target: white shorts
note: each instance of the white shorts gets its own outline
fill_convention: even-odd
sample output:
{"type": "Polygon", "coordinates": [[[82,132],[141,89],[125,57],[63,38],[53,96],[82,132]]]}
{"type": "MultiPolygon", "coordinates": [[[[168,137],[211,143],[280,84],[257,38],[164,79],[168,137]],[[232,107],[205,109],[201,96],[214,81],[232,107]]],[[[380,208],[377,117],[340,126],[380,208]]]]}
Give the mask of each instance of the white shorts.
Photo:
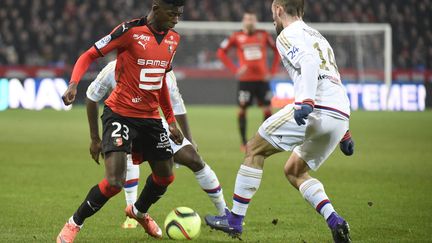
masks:
{"type": "MultiPolygon", "coordinates": [[[[188,145],[192,145],[190,141],[188,139],[184,138],[182,143],[181,145],[177,145],[175,142],[170,139],[169,139],[171,146],[173,150],[173,154],[177,153],[180,149],[188,145]]],[[[168,124],[165,119],[162,119],[162,123],[165,130],[167,131],[169,137],[170,133],[169,128],[168,129],[168,124]]]]}
{"type": "Polygon", "coordinates": [[[284,151],[293,151],[308,164],[309,168],[315,171],[319,168],[335,149],[349,127],[349,121],[341,118],[334,117],[316,110],[311,113],[306,121],[306,125],[298,126],[294,119],[294,105],[288,105],[271,116],[261,125],[258,131],[261,137],[262,137],[277,149],[284,151]]]}

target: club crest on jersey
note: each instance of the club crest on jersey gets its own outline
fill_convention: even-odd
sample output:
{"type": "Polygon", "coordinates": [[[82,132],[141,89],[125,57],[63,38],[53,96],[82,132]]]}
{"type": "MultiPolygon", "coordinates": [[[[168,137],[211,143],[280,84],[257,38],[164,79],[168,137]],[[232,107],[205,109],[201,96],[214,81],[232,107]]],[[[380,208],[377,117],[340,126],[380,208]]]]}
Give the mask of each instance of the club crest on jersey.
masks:
{"type": "Polygon", "coordinates": [[[240,34],[237,38],[237,40],[241,43],[246,41],[247,37],[243,34],[241,36],[240,34]]]}
{"type": "Polygon", "coordinates": [[[163,41],[167,44],[170,45],[178,45],[178,42],[174,40],[174,36],[172,35],[168,37],[163,41]]]}
{"type": "Polygon", "coordinates": [[[123,141],[121,137],[118,137],[114,139],[113,144],[118,147],[122,146],[123,145],[123,141]]]}
{"type": "Polygon", "coordinates": [[[171,55],[173,53],[173,49],[172,45],[169,45],[168,47],[168,51],[171,55]]]}

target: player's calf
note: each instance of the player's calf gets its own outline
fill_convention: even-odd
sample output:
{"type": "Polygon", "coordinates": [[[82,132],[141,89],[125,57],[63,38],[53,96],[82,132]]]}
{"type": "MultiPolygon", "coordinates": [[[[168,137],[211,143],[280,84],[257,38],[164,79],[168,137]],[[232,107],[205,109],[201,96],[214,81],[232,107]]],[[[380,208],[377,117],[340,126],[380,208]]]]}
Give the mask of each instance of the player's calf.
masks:
{"type": "Polygon", "coordinates": [[[66,243],[73,242],[75,238],[83,224],[86,218],[91,216],[100,210],[109,199],[117,194],[121,191],[121,186],[120,188],[109,184],[108,180],[104,178],[99,184],[91,188],[85,199],[77,210],[74,214],[68,221],[63,228],[57,237],[57,242],[66,243]]]}
{"type": "Polygon", "coordinates": [[[304,182],[309,179],[311,179],[310,175],[308,174],[309,168],[305,161],[303,161],[294,151],[286,163],[284,167],[284,173],[286,177],[290,183],[292,185],[297,189],[299,189],[300,185],[304,182]]]}
{"type": "Polygon", "coordinates": [[[193,146],[189,145],[183,147],[174,154],[174,160],[179,164],[186,166],[194,172],[196,179],[202,188],[207,194],[217,209],[220,215],[224,215],[225,211],[226,204],[224,199],[223,192],[218,179],[216,175],[212,169],[203,161],[201,157],[193,146]]]}
{"type": "Polygon", "coordinates": [[[134,213],[139,217],[143,216],[147,212],[151,205],[157,202],[162,196],[166,192],[168,185],[174,181],[174,175],[166,177],[162,177],[152,174],[147,177],[146,183],[137,201],[134,205],[134,213]]]}
{"type": "Polygon", "coordinates": [[[285,175],[291,184],[298,189],[303,197],[317,212],[323,216],[332,232],[333,238],[336,243],[342,243],[351,242],[349,234],[349,227],[347,222],[337,214],[328,196],[326,195],[323,184],[318,180],[311,177],[308,173],[309,168],[304,160],[303,160],[294,152],[290,157],[284,168],[285,175]]]}
{"type": "Polygon", "coordinates": [[[219,215],[224,215],[225,213],[226,203],[223,195],[223,191],[218,179],[214,171],[206,164],[205,164],[204,168],[196,172],[194,172],[196,179],[200,185],[202,189],[206,192],[210,199],[213,203],[218,211],[219,215]]]}
{"type": "Polygon", "coordinates": [[[162,237],[162,232],[160,228],[154,220],[147,213],[152,204],[156,203],[162,196],[166,192],[167,188],[174,180],[174,175],[169,176],[165,177],[161,177],[154,174],[148,176],[146,183],[142,192],[137,201],[134,205],[129,205],[125,210],[127,216],[136,219],[143,227],[147,233],[153,237],[158,238],[162,237]]]}
{"type": "Polygon", "coordinates": [[[109,199],[117,194],[121,191],[121,187],[118,187],[110,185],[107,179],[104,178],[100,183],[92,188],[89,192],[83,203],[80,206],[73,216],[73,219],[76,224],[80,226],[83,224],[85,219],[91,216],[101,209],[103,206],[109,199]]]}

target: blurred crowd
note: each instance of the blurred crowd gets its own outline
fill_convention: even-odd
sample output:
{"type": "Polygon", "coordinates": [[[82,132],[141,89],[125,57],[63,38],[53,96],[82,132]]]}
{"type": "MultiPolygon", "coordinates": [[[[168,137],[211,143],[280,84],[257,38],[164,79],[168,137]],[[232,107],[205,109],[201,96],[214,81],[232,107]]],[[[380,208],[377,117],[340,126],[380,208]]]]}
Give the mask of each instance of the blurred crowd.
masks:
{"type": "MultiPolygon", "coordinates": [[[[76,61],[77,56],[110,31],[122,21],[145,15],[151,6],[151,0],[4,0],[0,0],[0,65],[18,65],[16,64],[63,66],[71,65],[76,61]]],[[[306,0],[305,22],[332,22],[391,23],[393,30],[393,64],[395,68],[426,69],[432,69],[432,0],[306,0]]],[[[227,0],[186,0],[183,20],[208,21],[239,21],[245,9],[256,11],[260,21],[272,21],[271,6],[272,0],[243,0],[239,1],[227,0]]]]}

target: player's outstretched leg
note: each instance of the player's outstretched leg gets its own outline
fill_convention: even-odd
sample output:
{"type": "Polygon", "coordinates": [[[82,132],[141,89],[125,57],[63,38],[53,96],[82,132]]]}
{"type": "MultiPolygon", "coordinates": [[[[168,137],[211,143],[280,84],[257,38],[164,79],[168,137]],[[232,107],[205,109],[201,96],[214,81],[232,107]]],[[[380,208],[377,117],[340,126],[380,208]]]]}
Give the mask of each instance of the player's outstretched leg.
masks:
{"type": "Polygon", "coordinates": [[[143,189],[138,199],[135,204],[128,206],[125,210],[127,216],[133,218],[138,221],[149,235],[155,238],[162,238],[162,231],[156,222],[152,219],[148,213],[147,213],[152,204],[156,203],[163,195],[166,191],[168,186],[174,181],[174,176],[172,172],[173,161],[171,157],[169,160],[161,161],[148,161],[152,169],[152,174],[149,175],[146,181],[146,184],[143,189]]]}
{"type": "Polygon", "coordinates": [[[73,242],[84,223],[85,219],[91,216],[101,209],[106,202],[121,191],[125,180],[124,176],[126,168],[126,157],[124,152],[111,152],[105,156],[105,163],[106,177],[97,185],[91,188],[84,201],[83,202],[71,218],[66,223],[57,237],[57,243],[69,243],[73,242]]]}
{"type": "Polygon", "coordinates": [[[193,171],[195,175],[196,179],[201,187],[207,194],[210,199],[213,203],[217,210],[220,216],[225,214],[226,203],[224,199],[223,192],[218,179],[214,171],[205,163],[192,145],[187,145],[178,150],[174,155],[174,160],[178,163],[187,167],[193,171]]]}
{"type": "MultiPolygon", "coordinates": [[[[132,156],[128,153],[127,160],[127,164],[126,181],[124,187],[126,203],[127,205],[131,205],[135,203],[137,199],[138,187],[139,176],[140,170],[139,165],[134,165],[132,160],[132,156]]],[[[127,229],[136,228],[138,223],[137,221],[129,217],[126,217],[126,218],[123,224],[122,223],[122,228],[127,229]]]]}
{"type": "Polygon", "coordinates": [[[318,180],[309,176],[308,172],[309,168],[304,160],[299,157],[296,152],[293,152],[285,166],[285,175],[292,185],[298,189],[305,200],[311,204],[314,209],[324,217],[332,233],[333,238],[335,243],[347,243],[351,242],[349,231],[349,225],[342,217],[337,214],[325,192],[323,184],[318,180]]]}
{"type": "Polygon", "coordinates": [[[210,226],[211,228],[225,232],[234,237],[239,237],[242,232],[242,224],[250,202],[260,185],[263,172],[264,159],[272,154],[279,152],[259,135],[257,134],[247,145],[247,153],[243,165],[241,165],[236,178],[233,200],[233,207],[231,211],[226,210],[226,216],[215,216],[207,215],[205,218],[206,224],[210,226]]]}

